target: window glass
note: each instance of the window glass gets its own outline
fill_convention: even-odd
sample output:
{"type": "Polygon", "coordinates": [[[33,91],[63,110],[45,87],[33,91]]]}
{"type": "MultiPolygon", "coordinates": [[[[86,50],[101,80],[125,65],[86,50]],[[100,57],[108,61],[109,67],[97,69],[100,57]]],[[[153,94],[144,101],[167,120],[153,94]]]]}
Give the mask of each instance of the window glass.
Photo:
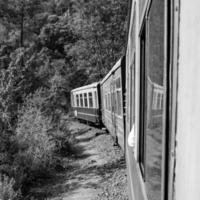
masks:
{"type": "Polygon", "coordinates": [[[97,96],[97,92],[95,90],[95,103],[97,109],[98,107],[98,101],[97,96]]]}
{"type": "Polygon", "coordinates": [[[116,88],[121,88],[121,83],[120,78],[117,78],[116,81],[116,88]]]}
{"type": "Polygon", "coordinates": [[[83,107],[83,94],[80,94],[80,107],[83,107]]]}
{"type": "Polygon", "coordinates": [[[114,105],[115,107],[114,102],[114,94],[115,93],[111,92],[111,111],[114,112],[114,105]]]}
{"type": "Polygon", "coordinates": [[[79,95],[76,95],[76,97],[77,107],[79,107],[79,95]]]}
{"type": "Polygon", "coordinates": [[[118,90],[117,93],[117,101],[118,105],[117,112],[118,115],[121,115],[122,104],[121,99],[121,90],[118,90]]]}
{"type": "Polygon", "coordinates": [[[89,107],[92,108],[93,108],[93,97],[92,92],[90,92],[88,93],[89,97],[89,107]]]}
{"type": "Polygon", "coordinates": [[[148,200],[161,200],[161,187],[162,163],[163,157],[162,153],[163,147],[163,119],[165,115],[163,111],[163,106],[161,106],[162,102],[165,97],[164,80],[164,12],[164,1],[157,0],[153,0],[150,8],[145,26],[141,36],[141,82],[141,106],[140,113],[141,117],[140,142],[140,161],[142,164],[142,169],[143,175],[145,179],[145,183],[147,194],[148,200]]]}
{"type": "Polygon", "coordinates": [[[117,95],[117,91],[115,91],[114,96],[115,96],[115,100],[114,109],[116,114],[118,114],[118,102],[117,95]]]}
{"type": "Polygon", "coordinates": [[[116,86],[116,114],[121,115],[122,104],[121,97],[121,81],[120,77],[118,78],[117,78],[115,82],[116,86]]]}
{"type": "Polygon", "coordinates": [[[84,103],[85,107],[88,107],[87,97],[87,93],[84,93],[84,103]]]}
{"type": "Polygon", "coordinates": [[[107,109],[107,104],[106,93],[104,96],[105,105],[105,109],[107,109]]]}

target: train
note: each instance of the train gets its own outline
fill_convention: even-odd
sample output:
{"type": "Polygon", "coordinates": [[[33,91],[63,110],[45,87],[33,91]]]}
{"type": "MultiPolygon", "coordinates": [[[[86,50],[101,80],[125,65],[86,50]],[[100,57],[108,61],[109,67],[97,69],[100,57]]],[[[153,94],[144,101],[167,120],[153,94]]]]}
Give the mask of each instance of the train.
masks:
{"type": "Polygon", "coordinates": [[[101,114],[100,110],[101,106],[100,95],[100,86],[99,82],[97,82],[77,88],[73,89],[71,92],[71,107],[73,108],[74,112],[74,116],[79,119],[85,120],[85,121],[100,125],[101,123],[101,114]]]}
{"type": "MultiPolygon", "coordinates": [[[[199,88],[200,84],[200,69],[199,65],[200,61],[200,38],[199,34],[200,28],[200,14],[199,9],[200,5],[200,1],[196,0],[129,0],[128,7],[128,22],[127,33],[124,56],[119,59],[107,75],[96,84],[97,98],[99,103],[98,112],[98,120],[85,117],[82,111],[74,107],[75,101],[75,93],[76,89],[71,92],[73,102],[72,106],[76,116],[102,124],[106,127],[114,139],[121,147],[124,151],[126,159],[129,200],[200,200],[200,186],[199,182],[200,178],[200,149],[199,145],[200,137],[200,92],[199,88]]],[[[84,109],[85,116],[90,112],[89,109],[84,109]]],[[[89,101],[89,92],[87,96],[89,101]]],[[[83,86],[81,89],[88,86],[83,86]]]]}

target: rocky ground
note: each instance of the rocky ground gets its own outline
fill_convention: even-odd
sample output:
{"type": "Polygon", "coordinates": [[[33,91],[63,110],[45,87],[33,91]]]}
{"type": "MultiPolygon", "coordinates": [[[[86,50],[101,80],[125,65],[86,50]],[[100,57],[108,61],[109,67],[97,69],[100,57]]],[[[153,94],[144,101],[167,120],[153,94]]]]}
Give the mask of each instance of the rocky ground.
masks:
{"type": "Polygon", "coordinates": [[[46,199],[57,200],[128,200],[127,193],[126,166],[125,165],[124,155],[121,149],[113,146],[113,141],[110,135],[106,132],[88,125],[80,123],[76,121],[72,121],[70,124],[70,128],[75,136],[77,140],[76,149],[77,147],[78,153],[74,158],[63,158],[64,165],[66,170],[55,174],[55,178],[44,185],[38,188],[33,189],[32,192],[37,191],[37,196],[46,196],[45,200],[46,199]]]}

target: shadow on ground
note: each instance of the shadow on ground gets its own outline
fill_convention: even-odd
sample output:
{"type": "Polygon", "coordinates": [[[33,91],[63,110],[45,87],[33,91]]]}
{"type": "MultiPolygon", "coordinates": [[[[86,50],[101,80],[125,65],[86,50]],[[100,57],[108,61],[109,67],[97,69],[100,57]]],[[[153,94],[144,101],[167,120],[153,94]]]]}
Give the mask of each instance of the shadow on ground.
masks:
{"type": "Polygon", "coordinates": [[[62,196],[68,193],[72,193],[80,188],[94,188],[94,189],[98,188],[99,184],[105,181],[105,178],[109,178],[117,169],[125,168],[125,159],[123,158],[110,162],[101,165],[97,164],[95,160],[91,160],[83,166],[81,160],[85,160],[88,161],[90,157],[94,156],[96,153],[87,153],[87,147],[88,149],[87,143],[100,135],[104,134],[100,132],[83,136],[91,130],[91,127],[83,130],[78,130],[74,133],[77,138],[78,143],[76,147],[76,154],[70,159],[65,158],[66,166],[62,172],[55,172],[51,179],[46,180],[42,183],[31,190],[28,197],[25,199],[31,199],[30,196],[37,200],[58,199],[62,200],[62,196]],[[80,145],[80,143],[86,143],[86,145],[80,145]]]}

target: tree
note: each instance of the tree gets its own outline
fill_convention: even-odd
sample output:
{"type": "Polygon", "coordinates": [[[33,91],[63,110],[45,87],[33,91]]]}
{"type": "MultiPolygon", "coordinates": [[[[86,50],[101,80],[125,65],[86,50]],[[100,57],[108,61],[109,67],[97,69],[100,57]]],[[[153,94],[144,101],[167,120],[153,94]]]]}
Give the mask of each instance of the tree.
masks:
{"type": "MultiPolygon", "coordinates": [[[[0,172],[5,173],[10,176],[14,170],[18,166],[15,159],[16,154],[23,145],[17,143],[13,140],[19,132],[23,132],[22,139],[26,132],[32,132],[28,129],[32,127],[26,124],[26,117],[23,123],[20,122],[21,117],[20,112],[28,114],[31,109],[23,110],[27,99],[37,105],[37,100],[34,96],[38,91],[42,91],[43,98],[40,98],[40,110],[36,109],[43,119],[40,123],[47,122],[50,117],[54,126],[58,126],[61,114],[67,112],[70,105],[70,91],[74,88],[97,81],[101,80],[115,63],[124,53],[127,7],[127,1],[113,0],[95,0],[91,1],[85,0],[46,0],[42,1],[38,0],[0,0],[0,27],[3,27],[3,34],[0,35],[0,77],[0,172]]],[[[27,122],[30,124],[35,117],[34,112],[27,122]]],[[[18,176],[15,176],[16,182],[20,182],[18,176]]],[[[44,127],[41,123],[39,127],[44,127]]]]}

